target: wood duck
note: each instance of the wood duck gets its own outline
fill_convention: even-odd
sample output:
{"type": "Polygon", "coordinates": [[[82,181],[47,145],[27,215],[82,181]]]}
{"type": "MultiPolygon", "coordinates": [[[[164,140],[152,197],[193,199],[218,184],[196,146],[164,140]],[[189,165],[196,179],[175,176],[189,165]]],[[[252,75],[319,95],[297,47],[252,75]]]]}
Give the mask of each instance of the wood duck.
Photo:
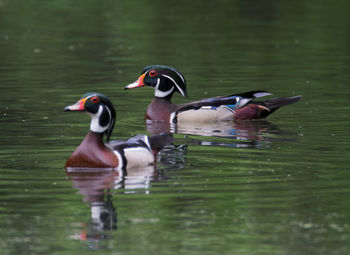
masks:
{"type": "Polygon", "coordinates": [[[226,96],[220,96],[178,105],[172,103],[171,99],[175,91],[178,92],[183,96],[187,96],[185,79],[181,73],[173,67],[161,65],[152,65],[144,68],[139,78],[133,83],[126,86],[125,89],[130,89],[145,86],[153,87],[155,91],[155,97],[149,105],[145,115],[146,120],[154,122],[180,123],[191,122],[207,122],[233,120],[241,120],[265,118],[279,108],[298,101],[303,97],[299,96],[284,98],[273,98],[268,100],[251,102],[253,99],[269,95],[270,93],[263,91],[252,91],[239,94],[234,94],[226,96]]]}
{"type": "Polygon", "coordinates": [[[138,135],[125,141],[109,141],[111,135],[115,124],[115,111],[113,106],[109,99],[102,94],[94,93],[86,93],[79,101],[72,105],[65,107],[63,111],[83,111],[89,114],[91,118],[90,130],[82,142],[68,159],[65,164],[65,168],[68,172],[78,168],[82,169],[101,170],[103,169],[116,170],[122,175],[121,169],[137,167],[148,166],[154,163],[155,158],[151,148],[149,140],[146,135],[138,135]],[[103,138],[105,134],[107,138],[107,143],[104,143],[103,138]]]}

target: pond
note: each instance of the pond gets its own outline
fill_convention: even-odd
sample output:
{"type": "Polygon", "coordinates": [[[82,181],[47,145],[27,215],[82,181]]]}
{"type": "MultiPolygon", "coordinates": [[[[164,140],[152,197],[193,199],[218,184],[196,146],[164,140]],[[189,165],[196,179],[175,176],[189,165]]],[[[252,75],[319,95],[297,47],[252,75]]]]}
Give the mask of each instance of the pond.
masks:
{"type": "Polygon", "coordinates": [[[348,2],[314,1],[210,1],[72,1],[62,0],[48,1],[0,0],[0,84],[2,95],[0,102],[1,127],[0,180],[0,254],[9,254],[155,254],[347,254],[350,248],[350,197],[349,146],[350,52],[348,2]],[[151,134],[144,120],[145,111],[154,94],[152,89],[146,88],[124,91],[124,86],[136,80],[143,67],[152,64],[166,64],[178,68],[186,78],[188,98],[176,93],[172,101],[180,103],[211,97],[254,90],[266,90],[278,97],[303,95],[301,102],[281,108],[266,120],[244,123],[227,123],[210,127],[178,127],[173,143],[159,153],[156,167],[146,170],[156,174],[149,176],[139,175],[122,180],[111,173],[81,176],[66,175],[64,163],[89,130],[89,116],[62,112],[64,107],[75,102],[86,92],[96,91],[107,95],[115,105],[117,117],[112,139],[124,139],[140,133],[151,134]]]}

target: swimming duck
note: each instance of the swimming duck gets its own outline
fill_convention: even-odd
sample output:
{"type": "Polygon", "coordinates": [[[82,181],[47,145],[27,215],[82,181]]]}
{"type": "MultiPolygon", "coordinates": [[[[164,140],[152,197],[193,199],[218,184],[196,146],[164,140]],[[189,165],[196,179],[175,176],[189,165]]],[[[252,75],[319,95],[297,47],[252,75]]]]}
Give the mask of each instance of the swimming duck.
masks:
{"type": "Polygon", "coordinates": [[[182,123],[191,122],[207,122],[233,120],[241,120],[265,118],[279,108],[286,105],[299,101],[302,96],[297,96],[285,98],[274,98],[263,101],[256,101],[252,102],[253,99],[270,95],[272,94],[265,91],[253,91],[225,96],[220,96],[178,105],[170,102],[174,92],[178,92],[183,96],[187,96],[186,87],[186,82],[184,76],[176,69],[172,67],[163,65],[151,65],[144,68],[139,77],[135,82],[126,86],[125,89],[129,89],[147,86],[153,87],[156,95],[147,108],[145,116],[146,120],[153,122],[182,123]]]}
{"type": "Polygon", "coordinates": [[[68,172],[78,168],[91,169],[92,172],[98,169],[118,170],[122,174],[121,169],[146,166],[153,164],[155,158],[151,148],[149,140],[146,135],[138,135],[125,141],[109,141],[114,127],[116,114],[113,105],[107,97],[98,93],[86,93],[79,101],[72,105],[65,107],[63,111],[82,111],[88,113],[91,117],[90,130],[81,143],[65,163],[65,168],[68,172]],[[102,139],[106,134],[107,143],[102,139]]]}

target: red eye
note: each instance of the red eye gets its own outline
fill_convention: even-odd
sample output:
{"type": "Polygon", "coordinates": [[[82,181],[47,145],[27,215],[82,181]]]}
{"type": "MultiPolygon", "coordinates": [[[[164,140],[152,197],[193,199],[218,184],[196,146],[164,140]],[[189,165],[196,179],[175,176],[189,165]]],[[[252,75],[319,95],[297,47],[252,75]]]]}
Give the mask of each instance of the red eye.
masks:
{"type": "Polygon", "coordinates": [[[151,77],[155,77],[157,74],[158,73],[154,70],[150,70],[152,71],[149,71],[149,76],[151,77]]]}
{"type": "Polygon", "coordinates": [[[90,101],[94,103],[95,103],[99,102],[99,98],[96,96],[92,96],[94,97],[91,97],[90,101]]]}

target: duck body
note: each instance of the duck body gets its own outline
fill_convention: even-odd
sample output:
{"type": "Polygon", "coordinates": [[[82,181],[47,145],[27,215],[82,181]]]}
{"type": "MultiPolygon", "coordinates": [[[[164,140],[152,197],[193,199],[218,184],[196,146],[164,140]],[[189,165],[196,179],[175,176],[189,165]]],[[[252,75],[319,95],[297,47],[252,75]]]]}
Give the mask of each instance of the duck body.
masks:
{"type": "Polygon", "coordinates": [[[264,91],[250,91],[250,92],[222,97],[211,98],[178,106],[178,108],[171,116],[173,117],[169,120],[174,123],[197,122],[205,122],[228,121],[248,120],[265,118],[282,106],[301,100],[299,96],[287,98],[275,98],[263,101],[251,102],[253,99],[266,96],[271,94],[264,91]]]}
{"type": "Polygon", "coordinates": [[[178,105],[170,102],[174,92],[179,92],[182,96],[187,96],[186,87],[186,81],[180,72],[172,67],[160,65],[154,65],[145,67],[140,76],[135,82],[126,86],[125,89],[130,89],[145,86],[153,87],[155,91],[155,96],[149,105],[146,111],[145,118],[147,121],[158,122],[177,123],[194,122],[199,123],[204,122],[208,122],[257,119],[261,118],[265,118],[279,108],[286,105],[299,101],[301,96],[290,97],[286,98],[275,98],[262,101],[253,101],[254,99],[270,95],[272,94],[265,91],[251,91],[243,93],[215,97],[178,105]]]}
{"type": "Polygon", "coordinates": [[[78,102],[65,108],[64,111],[86,111],[91,117],[90,130],[81,143],[68,159],[65,164],[65,168],[67,172],[73,172],[81,169],[94,171],[109,170],[116,170],[123,174],[122,170],[127,168],[148,166],[154,163],[155,157],[152,151],[148,137],[145,135],[138,135],[125,141],[108,141],[114,128],[115,116],[115,111],[111,102],[104,95],[96,93],[88,93],[81,98],[78,102]],[[105,134],[107,137],[107,141],[105,144],[103,138],[105,134]]]}

